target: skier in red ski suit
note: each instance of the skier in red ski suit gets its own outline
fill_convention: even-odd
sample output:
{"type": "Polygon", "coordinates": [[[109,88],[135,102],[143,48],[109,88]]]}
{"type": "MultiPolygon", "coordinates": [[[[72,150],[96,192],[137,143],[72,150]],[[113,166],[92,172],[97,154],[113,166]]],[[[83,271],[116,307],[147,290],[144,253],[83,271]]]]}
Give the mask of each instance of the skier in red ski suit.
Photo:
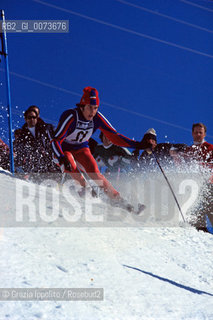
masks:
{"type": "Polygon", "coordinates": [[[103,188],[110,198],[120,198],[120,194],[100,172],[97,164],[89,149],[88,142],[89,139],[97,129],[100,129],[103,133],[112,143],[123,147],[138,148],[145,148],[138,142],[128,138],[118,133],[107,120],[98,110],[100,102],[99,101],[98,91],[94,88],[90,87],[86,87],[83,91],[84,92],[79,104],[77,104],[77,108],[67,110],[61,115],[52,144],[53,150],[56,156],[59,160],[60,165],[64,165],[65,169],[65,172],[69,172],[73,178],[79,182],[82,187],[86,188],[86,182],[82,174],[79,174],[79,168],[86,171],[89,177],[93,179],[99,186],[103,188]]]}

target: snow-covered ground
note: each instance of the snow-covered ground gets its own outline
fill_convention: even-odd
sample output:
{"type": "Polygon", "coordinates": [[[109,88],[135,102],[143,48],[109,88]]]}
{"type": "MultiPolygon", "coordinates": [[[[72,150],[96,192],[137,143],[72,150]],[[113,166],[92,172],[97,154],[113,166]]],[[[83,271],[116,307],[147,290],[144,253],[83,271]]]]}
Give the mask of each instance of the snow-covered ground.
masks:
{"type": "MultiPolygon", "coordinates": [[[[48,209],[57,209],[57,203],[53,199],[53,206],[47,205],[47,201],[40,194],[35,194],[34,185],[11,177],[2,173],[0,177],[1,224],[0,235],[0,248],[1,252],[0,271],[1,288],[104,288],[104,301],[0,301],[0,319],[23,320],[41,319],[72,320],[104,319],[108,320],[157,319],[213,319],[213,236],[188,226],[182,227],[155,226],[130,223],[125,226],[119,226],[96,224],[87,225],[79,220],[77,226],[60,225],[56,222],[47,221],[43,225],[35,219],[30,226],[19,224],[11,223],[16,215],[20,201],[17,195],[25,184],[27,189],[25,197],[29,199],[32,191],[32,211],[38,201],[40,214],[48,209]],[[11,227],[6,227],[8,220],[11,227]]],[[[93,208],[94,213],[98,216],[104,207],[97,203],[93,208]]],[[[55,196],[60,194],[61,190],[55,190],[55,196]]],[[[119,214],[125,213],[121,210],[116,209],[119,214]]],[[[73,206],[76,207],[75,200],[73,206]]]]}

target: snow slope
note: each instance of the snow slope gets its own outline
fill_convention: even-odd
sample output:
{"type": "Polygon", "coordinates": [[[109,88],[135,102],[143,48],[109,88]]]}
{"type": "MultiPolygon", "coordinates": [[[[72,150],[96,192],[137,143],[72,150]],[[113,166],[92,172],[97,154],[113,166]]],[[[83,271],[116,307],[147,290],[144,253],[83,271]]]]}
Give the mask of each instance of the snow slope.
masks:
{"type": "MultiPolygon", "coordinates": [[[[148,319],[213,319],[213,271],[212,258],[213,236],[188,226],[182,227],[156,227],[130,226],[125,227],[101,226],[88,226],[79,221],[78,226],[72,227],[59,226],[55,223],[48,223],[41,227],[40,223],[36,222],[30,227],[24,227],[17,224],[9,228],[1,227],[0,233],[0,248],[1,252],[0,271],[1,288],[104,288],[104,301],[0,301],[0,320],[9,319],[13,320],[36,319],[76,320],[101,319],[111,320],[148,319]]],[[[0,177],[1,211],[1,225],[2,227],[9,216],[14,217],[17,206],[15,193],[26,184],[29,190],[34,190],[33,185],[1,173],[0,177]]],[[[35,195],[35,201],[39,202],[39,211],[46,211],[47,202],[35,195]]],[[[100,209],[97,204],[93,209],[98,216],[100,209]]],[[[58,205],[53,201],[53,207],[58,205]]]]}

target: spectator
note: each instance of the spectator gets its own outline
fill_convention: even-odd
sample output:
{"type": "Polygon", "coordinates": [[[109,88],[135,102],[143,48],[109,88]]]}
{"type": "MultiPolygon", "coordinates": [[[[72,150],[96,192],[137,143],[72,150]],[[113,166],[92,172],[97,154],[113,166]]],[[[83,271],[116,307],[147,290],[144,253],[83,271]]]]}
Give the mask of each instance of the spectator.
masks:
{"type": "Polygon", "coordinates": [[[210,166],[213,165],[213,145],[205,141],[206,131],[206,126],[202,123],[193,124],[192,129],[193,144],[189,147],[185,148],[184,152],[179,152],[176,150],[171,152],[172,157],[174,158],[176,163],[181,164],[189,162],[197,162],[206,166],[210,166]]]}
{"type": "Polygon", "coordinates": [[[43,121],[38,121],[38,114],[34,108],[30,107],[24,112],[25,122],[26,122],[19,133],[15,143],[15,152],[17,156],[17,166],[21,166],[25,172],[29,173],[30,172],[54,172],[57,170],[56,166],[53,161],[52,155],[52,151],[50,143],[51,138],[51,134],[49,129],[51,125],[46,125],[43,121]]]}
{"type": "Polygon", "coordinates": [[[52,140],[52,139],[54,135],[54,129],[53,125],[45,122],[40,116],[40,111],[39,107],[35,105],[32,105],[27,109],[30,110],[36,111],[38,116],[37,121],[38,124],[43,126],[46,127],[50,140],[52,140]]]}
{"type": "Polygon", "coordinates": [[[132,157],[132,156],[128,149],[126,148],[115,145],[101,132],[99,137],[102,142],[102,144],[98,144],[95,149],[94,155],[93,155],[96,160],[99,167],[99,168],[104,167],[106,168],[106,173],[118,173],[118,172],[127,170],[130,165],[132,157]]]}
{"type": "Polygon", "coordinates": [[[204,124],[200,123],[195,123],[197,124],[193,124],[192,128],[193,144],[192,146],[187,148],[185,152],[187,157],[200,162],[205,163],[212,163],[213,165],[213,145],[205,141],[206,133],[206,127],[204,124]]]}
{"type": "MultiPolygon", "coordinates": [[[[203,165],[209,167],[212,174],[213,164],[213,145],[205,141],[206,134],[207,128],[203,123],[197,123],[192,126],[193,145],[187,150],[188,155],[191,156],[194,160],[199,161],[203,165]]],[[[196,214],[198,218],[194,226],[199,230],[208,231],[207,224],[207,218],[213,227],[213,174],[210,180],[207,184],[203,193],[202,202],[201,200],[200,205],[196,214]]]]}
{"type": "Polygon", "coordinates": [[[9,153],[10,153],[8,145],[6,143],[5,144],[1,138],[0,141],[0,167],[5,170],[10,170],[10,164],[9,153]]]}
{"type": "MultiPolygon", "coordinates": [[[[173,159],[170,154],[170,152],[171,148],[175,148],[177,150],[182,150],[187,146],[183,144],[159,143],[157,143],[157,135],[155,129],[151,128],[146,131],[146,132],[141,142],[143,144],[145,144],[149,146],[149,148],[146,148],[142,153],[139,158],[139,160],[140,168],[144,168],[155,169],[157,165],[155,159],[152,154],[152,150],[154,151],[156,155],[160,162],[167,166],[173,164],[173,159]]],[[[139,155],[139,150],[136,149],[134,152],[134,155],[137,156],[139,155]]]]}
{"type": "MultiPolygon", "coordinates": [[[[192,127],[192,132],[193,142],[192,146],[186,148],[184,152],[179,153],[175,152],[173,156],[178,163],[192,162],[199,163],[204,166],[212,170],[213,164],[213,145],[205,141],[206,133],[206,126],[202,123],[195,123],[192,127]]],[[[195,226],[199,230],[207,231],[206,222],[207,217],[213,226],[213,212],[212,214],[213,206],[213,181],[209,181],[204,187],[204,190],[200,190],[200,194],[202,194],[201,201],[200,199],[198,206],[197,204],[194,214],[195,220],[190,223],[195,226]]]]}

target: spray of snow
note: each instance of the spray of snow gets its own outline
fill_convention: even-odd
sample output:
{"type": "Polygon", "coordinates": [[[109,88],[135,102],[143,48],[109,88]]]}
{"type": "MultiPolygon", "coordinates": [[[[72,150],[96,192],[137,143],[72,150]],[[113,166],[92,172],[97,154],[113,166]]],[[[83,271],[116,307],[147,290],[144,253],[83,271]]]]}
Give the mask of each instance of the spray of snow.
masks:
{"type": "MultiPolygon", "coordinates": [[[[74,319],[122,319],[127,320],[152,319],[211,319],[213,314],[212,296],[213,298],[212,234],[197,231],[189,226],[179,227],[180,221],[173,227],[168,225],[169,220],[163,222],[164,226],[158,225],[160,217],[158,210],[165,210],[164,214],[168,219],[168,211],[174,209],[172,195],[168,193],[166,197],[158,197],[159,185],[165,190],[164,179],[157,172],[142,177],[138,175],[134,180],[134,189],[132,182],[124,179],[118,183],[120,190],[135,203],[140,200],[149,206],[153,200],[158,201],[149,213],[153,215],[151,221],[147,218],[144,227],[139,218],[139,222],[121,209],[111,207],[99,199],[87,199],[87,209],[92,211],[87,217],[82,207],[86,205],[75,193],[71,186],[63,190],[55,184],[51,187],[23,181],[12,177],[2,170],[0,183],[1,219],[1,230],[0,241],[1,253],[0,272],[1,288],[104,288],[104,301],[0,301],[0,319],[26,320],[39,319],[58,319],[63,320],[74,319]],[[23,221],[15,221],[20,210],[22,201],[23,221]],[[106,215],[110,218],[106,221],[97,220],[106,215]],[[59,211],[55,221],[53,217],[59,207],[59,211]],[[29,217],[36,219],[29,223],[29,217]],[[150,189],[147,193],[143,192],[146,188],[150,189]],[[152,195],[148,200],[147,194],[152,195]],[[5,226],[11,224],[9,228],[5,226]]],[[[189,180],[187,174],[179,179],[171,172],[168,176],[182,207],[195,190],[192,182],[182,182],[189,180]],[[187,183],[190,187],[190,192],[187,191],[187,183]]],[[[190,179],[196,181],[191,174],[190,179]]],[[[200,180],[198,188],[203,184],[200,180]]]]}

